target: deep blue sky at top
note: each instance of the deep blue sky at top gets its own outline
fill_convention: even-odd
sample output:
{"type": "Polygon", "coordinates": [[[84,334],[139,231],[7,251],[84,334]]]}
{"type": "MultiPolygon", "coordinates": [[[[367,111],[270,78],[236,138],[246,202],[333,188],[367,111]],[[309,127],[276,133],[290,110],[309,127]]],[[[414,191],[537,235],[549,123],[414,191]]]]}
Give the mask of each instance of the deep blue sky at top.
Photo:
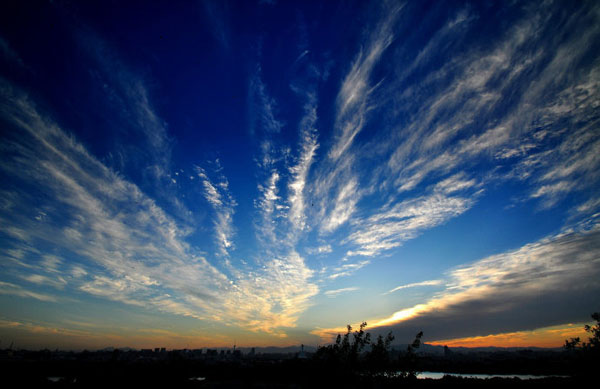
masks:
{"type": "MultiPolygon", "coordinates": [[[[136,76],[147,81],[154,108],[168,124],[174,168],[191,166],[199,161],[220,158],[237,190],[246,192],[249,199],[256,197],[255,170],[249,162],[258,143],[253,134],[251,99],[248,80],[260,65],[263,81],[282,99],[277,101],[278,115],[285,118],[287,130],[280,134],[286,144],[294,144],[299,138],[294,128],[303,112],[289,87],[289,80],[303,78],[302,67],[294,62],[309,45],[324,63],[334,62],[332,58],[339,58],[340,64],[350,62],[354,52],[344,42],[355,40],[367,18],[368,4],[339,4],[332,2],[283,3],[274,8],[268,5],[258,6],[252,2],[209,2],[170,4],[136,2],[86,3],[80,4],[42,4],[38,7],[19,5],[16,13],[6,13],[6,34],[12,44],[23,48],[22,56],[37,64],[34,77],[26,73],[21,81],[54,105],[54,113],[96,155],[125,174],[144,183],[140,167],[143,163],[119,166],[119,160],[112,160],[116,147],[130,147],[130,158],[144,158],[144,151],[136,148],[141,135],[122,127],[127,115],[118,108],[123,101],[111,97],[111,74],[102,74],[94,62],[94,55],[119,56],[118,60],[137,72],[136,76]],[[101,48],[88,41],[98,37],[103,41],[101,48]]],[[[335,82],[319,86],[324,99],[334,102],[337,91],[335,82]]],[[[332,128],[332,110],[319,113],[325,128],[332,128]]],[[[253,202],[238,201],[241,208],[249,213],[253,202]]],[[[339,80],[339,66],[329,66],[339,80]]]]}
{"type": "Polygon", "coordinates": [[[598,306],[586,291],[598,290],[598,265],[599,160],[600,11],[595,4],[561,1],[544,3],[407,1],[403,2],[322,1],[74,2],[68,1],[3,3],[0,14],[1,165],[0,254],[1,330],[26,340],[31,326],[65,329],[63,341],[79,345],[71,331],[79,331],[94,307],[105,315],[131,308],[120,330],[107,324],[92,334],[125,334],[143,320],[152,332],[169,327],[174,345],[198,325],[211,335],[204,343],[241,333],[256,343],[315,341],[328,328],[365,320],[408,334],[418,327],[437,339],[531,329],[583,320],[598,306]],[[520,314],[534,305],[530,318],[520,314]]]}

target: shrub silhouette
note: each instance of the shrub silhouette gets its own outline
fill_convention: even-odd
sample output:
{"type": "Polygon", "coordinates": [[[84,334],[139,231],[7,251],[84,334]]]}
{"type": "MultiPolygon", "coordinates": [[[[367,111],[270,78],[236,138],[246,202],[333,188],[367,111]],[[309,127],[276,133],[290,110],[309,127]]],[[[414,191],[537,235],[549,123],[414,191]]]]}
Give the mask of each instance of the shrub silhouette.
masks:
{"type": "Polygon", "coordinates": [[[313,358],[322,362],[335,370],[351,370],[357,367],[359,361],[359,357],[365,346],[370,343],[370,333],[365,333],[364,328],[368,325],[364,321],[360,326],[359,330],[352,333],[352,329],[351,325],[347,325],[347,332],[343,337],[338,333],[335,343],[330,345],[319,347],[313,358]]]}
{"type": "Polygon", "coordinates": [[[597,370],[598,362],[600,362],[600,312],[595,312],[590,316],[596,321],[596,325],[594,326],[585,325],[583,329],[591,335],[586,342],[582,342],[579,336],[565,341],[564,348],[569,351],[574,373],[580,376],[589,378],[595,376],[597,370]]]}
{"type": "Polygon", "coordinates": [[[347,325],[347,331],[344,335],[338,334],[335,343],[319,347],[314,355],[314,361],[330,372],[347,376],[357,375],[376,377],[416,377],[417,371],[417,357],[415,350],[420,347],[423,332],[419,332],[412,343],[408,347],[405,354],[396,359],[392,358],[391,342],[395,339],[391,331],[385,336],[379,335],[375,341],[371,342],[371,334],[365,331],[367,323],[363,322],[358,329],[353,332],[352,326],[347,325]],[[367,345],[371,346],[370,351],[364,351],[367,345]]]}
{"type": "Polygon", "coordinates": [[[596,353],[600,352],[600,312],[595,312],[590,316],[596,321],[596,325],[592,327],[588,325],[584,326],[585,331],[591,334],[592,336],[588,338],[588,342],[582,342],[580,337],[572,338],[570,340],[566,340],[565,343],[564,348],[568,350],[574,350],[579,349],[588,351],[596,353]]]}
{"type": "Polygon", "coordinates": [[[370,374],[374,376],[385,375],[392,375],[396,370],[390,356],[391,342],[395,339],[390,331],[385,338],[381,335],[378,336],[377,341],[371,344],[371,349],[365,357],[366,366],[370,374]]]}
{"type": "Polygon", "coordinates": [[[407,351],[404,357],[404,368],[401,373],[405,377],[412,378],[416,378],[417,372],[418,359],[415,350],[419,348],[421,344],[421,340],[423,333],[421,330],[416,336],[412,343],[407,347],[407,351]]]}

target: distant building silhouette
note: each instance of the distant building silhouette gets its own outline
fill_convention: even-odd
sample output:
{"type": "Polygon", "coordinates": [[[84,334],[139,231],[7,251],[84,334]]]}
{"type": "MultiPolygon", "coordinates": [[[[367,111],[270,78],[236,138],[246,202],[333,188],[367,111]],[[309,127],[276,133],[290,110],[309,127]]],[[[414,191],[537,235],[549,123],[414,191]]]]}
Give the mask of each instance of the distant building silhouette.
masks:
{"type": "Polygon", "coordinates": [[[305,345],[301,344],[301,350],[298,355],[297,358],[300,359],[307,359],[307,356],[304,350],[304,346],[305,345]]]}
{"type": "Polygon", "coordinates": [[[445,358],[451,358],[453,356],[453,352],[446,344],[444,347],[444,354],[445,358]]]}

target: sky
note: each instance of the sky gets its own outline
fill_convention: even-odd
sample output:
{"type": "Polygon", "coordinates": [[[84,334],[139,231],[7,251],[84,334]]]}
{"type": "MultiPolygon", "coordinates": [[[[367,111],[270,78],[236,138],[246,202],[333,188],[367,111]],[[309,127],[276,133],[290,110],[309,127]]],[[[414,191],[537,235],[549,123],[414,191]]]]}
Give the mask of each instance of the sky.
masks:
{"type": "Polygon", "coordinates": [[[366,321],[372,334],[393,332],[397,343],[409,343],[420,330],[431,344],[560,347],[567,337],[580,335],[592,312],[600,309],[600,5],[593,1],[375,1],[203,1],[174,2],[66,1],[2,2],[0,15],[0,347],[90,349],[110,346],[188,348],[231,346],[324,345],[348,325],[366,321]]]}

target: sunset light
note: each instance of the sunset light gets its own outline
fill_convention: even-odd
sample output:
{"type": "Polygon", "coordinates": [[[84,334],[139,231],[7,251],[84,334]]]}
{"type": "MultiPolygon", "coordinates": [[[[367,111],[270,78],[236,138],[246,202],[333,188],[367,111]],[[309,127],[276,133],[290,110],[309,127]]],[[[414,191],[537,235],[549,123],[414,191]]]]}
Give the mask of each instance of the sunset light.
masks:
{"type": "Polygon", "coordinates": [[[204,0],[195,2],[9,1],[0,5],[0,344],[9,359],[14,350],[101,350],[109,348],[184,350],[231,349],[231,356],[260,347],[287,347],[301,360],[363,321],[373,337],[393,333],[392,347],[404,352],[420,331],[425,345],[456,347],[540,347],[560,350],[567,338],[587,338],[583,327],[600,307],[600,3],[596,1],[220,1],[204,0]]]}

